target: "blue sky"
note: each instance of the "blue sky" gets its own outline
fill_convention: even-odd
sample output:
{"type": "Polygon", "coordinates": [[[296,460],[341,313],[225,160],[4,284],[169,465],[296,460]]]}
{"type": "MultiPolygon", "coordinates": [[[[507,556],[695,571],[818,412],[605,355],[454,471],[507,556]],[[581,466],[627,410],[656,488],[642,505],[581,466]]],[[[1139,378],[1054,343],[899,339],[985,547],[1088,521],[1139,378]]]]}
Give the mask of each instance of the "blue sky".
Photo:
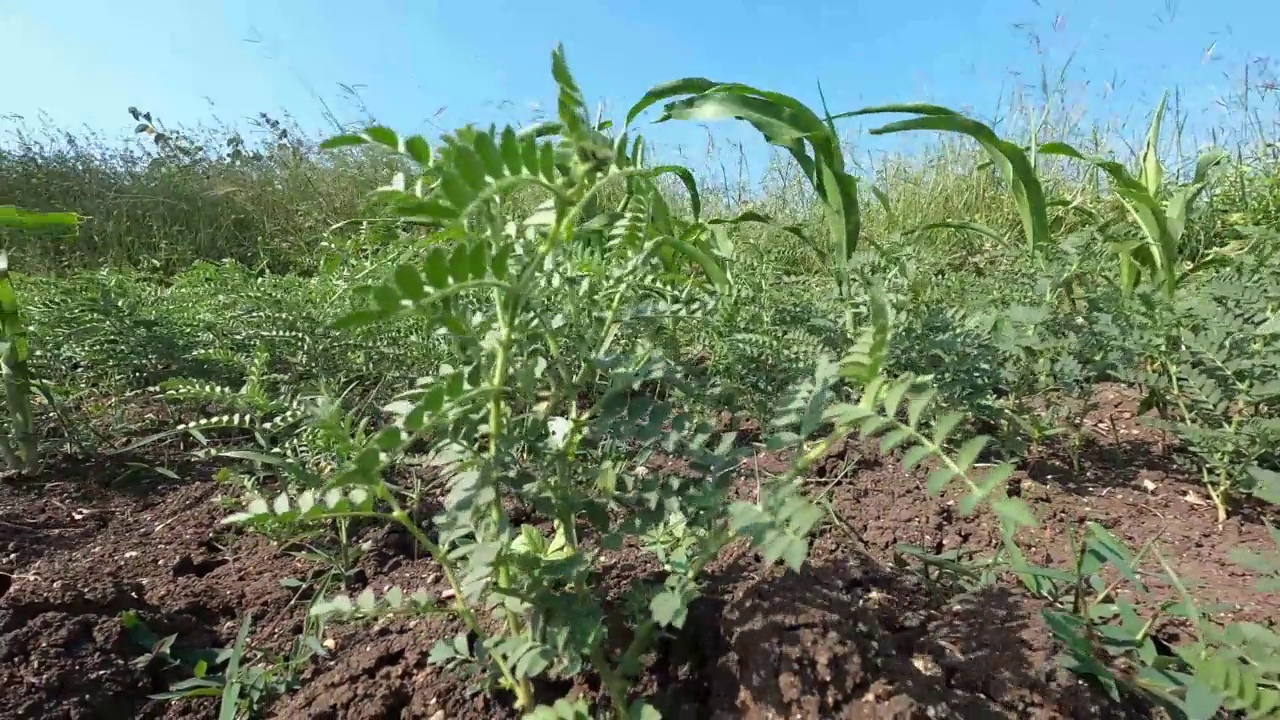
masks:
{"type": "MultiPolygon", "coordinates": [[[[1054,73],[1068,60],[1072,92],[1098,116],[1140,119],[1166,88],[1181,88],[1187,108],[1211,123],[1215,104],[1253,55],[1273,48],[1280,7],[1276,0],[1039,0],[872,2],[861,0],[702,0],[516,2],[512,0],[367,0],[345,3],[321,0],[0,0],[0,66],[7,71],[3,110],[38,124],[40,111],[60,127],[88,126],[111,135],[131,130],[127,106],[149,109],[170,124],[218,120],[232,123],[262,111],[291,114],[307,127],[321,128],[325,102],[345,121],[361,117],[342,84],[357,90],[364,104],[380,121],[402,131],[434,132],[435,126],[527,119],[535,102],[554,107],[548,55],[558,40],[564,42],[571,66],[587,94],[621,111],[653,84],[692,74],[753,84],[816,104],[819,80],[833,112],[884,102],[928,101],[968,108],[989,118],[1014,89],[1038,84],[1042,62],[1054,73]],[[1029,39],[1028,30],[1040,36],[1039,52],[1029,39]]],[[[706,131],[687,127],[659,130],[659,140],[699,149],[706,131]]]]}

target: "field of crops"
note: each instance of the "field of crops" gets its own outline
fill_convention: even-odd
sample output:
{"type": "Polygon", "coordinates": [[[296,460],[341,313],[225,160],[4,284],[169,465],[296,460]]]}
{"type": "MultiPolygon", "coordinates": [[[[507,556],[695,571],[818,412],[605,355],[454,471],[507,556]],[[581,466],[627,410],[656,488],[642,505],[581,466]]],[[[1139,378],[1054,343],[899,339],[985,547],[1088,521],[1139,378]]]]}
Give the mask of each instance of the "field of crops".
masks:
{"type": "Polygon", "coordinates": [[[0,227],[9,261],[0,283],[5,391],[0,489],[0,719],[237,718],[1268,718],[1280,711],[1280,533],[1272,526],[1280,490],[1280,145],[1261,119],[1227,145],[1174,161],[1165,103],[1150,112],[1144,141],[1131,154],[1049,125],[1015,138],[943,107],[899,104],[840,114],[750,86],[691,77],[656,87],[612,122],[596,116],[558,49],[551,68],[558,90],[555,120],[527,128],[462,127],[436,141],[375,125],[316,144],[263,115],[266,144],[170,129],[132,109],[144,145],[111,147],[59,133],[25,134],[0,152],[0,227]],[[778,151],[763,191],[745,197],[689,168],[652,162],[641,135],[652,120],[746,122],[778,151]],[[871,135],[921,135],[935,144],[864,174],[851,168],[838,125],[852,116],[883,122],[871,135]]]}

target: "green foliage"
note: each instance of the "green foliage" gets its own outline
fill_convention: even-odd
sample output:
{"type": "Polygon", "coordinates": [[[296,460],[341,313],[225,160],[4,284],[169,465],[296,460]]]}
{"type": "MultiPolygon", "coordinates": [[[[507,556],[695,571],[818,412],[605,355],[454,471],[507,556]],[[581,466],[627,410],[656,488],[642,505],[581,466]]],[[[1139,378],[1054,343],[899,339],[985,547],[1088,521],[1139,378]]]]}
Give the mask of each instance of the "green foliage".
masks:
{"type": "Polygon", "coordinates": [[[834,248],[836,288],[843,293],[850,290],[849,261],[858,248],[861,230],[861,218],[856,179],[846,171],[843,152],[834,124],[834,117],[824,110],[824,119],[793,98],[779,93],[762,91],[743,84],[715,82],[704,78],[684,78],[653,88],[629,110],[627,117],[628,125],[645,110],[656,103],[683,96],[689,96],[665,103],[660,122],[673,119],[696,120],[741,119],[751,124],[771,144],[784,148],[802,171],[821,202],[834,248]]]}
{"type": "Polygon", "coordinates": [[[1267,473],[1277,469],[1276,449],[1280,440],[1280,424],[1273,413],[1280,396],[1280,328],[1271,320],[1273,307],[1280,301],[1274,286],[1275,270],[1260,265],[1243,265],[1205,285],[1198,294],[1181,298],[1172,306],[1150,314],[1159,321],[1129,340],[1145,354],[1144,368],[1128,373],[1134,382],[1146,388],[1145,406],[1161,412],[1151,424],[1175,435],[1186,448],[1218,510],[1219,520],[1225,520],[1232,497],[1239,493],[1251,494],[1270,503],[1280,502],[1280,488],[1267,473]]]}
{"type": "Polygon", "coordinates": [[[1132,292],[1143,274],[1170,298],[1186,278],[1212,264],[1220,264],[1224,258],[1219,254],[1210,254],[1191,263],[1183,237],[1192,204],[1209,186],[1209,172],[1227,159],[1221,151],[1208,152],[1198,159],[1191,182],[1166,192],[1165,173],[1159,157],[1160,130],[1166,107],[1167,93],[1161,100],[1153,116],[1136,178],[1120,163],[1105,158],[1087,157],[1066,143],[1048,143],[1039,147],[1040,153],[1063,155],[1090,163],[1105,172],[1111,180],[1112,189],[1143,233],[1139,240],[1119,240],[1111,245],[1120,262],[1119,283],[1126,292],[1132,292]]]}
{"type": "Polygon", "coordinates": [[[17,296],[9,271],[7,253],[0,253],[0,370],[3,374],[7,415],[4,429],[0,433],[0,453],[10,469],[33,473],[39,464],[39,453],[32,420],[32,378],[28,365],[30,353],[27,334],[17,296]]]}
{"type": "MultiPolygon", "coordinates": [[[[672,270],[685,264],[700,269],[706,293],[728,289],[729,278],[702,239],[710,234],[706,222],[675,217],[653,180],[668,169],[636,166],[625,139],[607,143],[599,124],[589,124],[581,97],[558,50],[552,65],[561,92],[557,143],[548,128],[518,136],[512,129],[458,132],[432,158],[421,141],[380,128],[336,139],[331,146],[378,142],[411,155],[422,175],[383,191],[407,219],[435,223],[456,239],[432,248],[420,264],[398,264],[385,282],[370,289],[371,307],[347,315],[340,328],[400,321],[413,316],[450,332],[450,364],[440,366],[387,406],[395,421],[350,450],[347,461],[309,490],[253,502],[235,521],[273,524],[375,512],[403,524],[443,567],[454,593],[453,610],[480,639],[471,645],[444,644],[433,654],[439,661],[476,665],[516,694],[517,707],[532,711],[532,679],[543,674],[576,675],[589,664],[602,676],[618,717],[630,716],[627,677],[662,627],[680,627],[703,567],[737,531],[756,538],[763,552],[797,566],[804,559],[806,534],[818,517],[808,500],[769,493],[755,506],[727,504],[729,473],[743,457],[730,436],[719,437],[673,406],[643,393],[644,383],[683,384],[680,368],[659,354],[643,299],[681,290],[672,270]],[[672,571],[663,583],[634,589],[634,640],[620,657],[608,657],[603,608],[590,590],[604,566],[602,553],[630,536],[667,537],[676,532],[676,544],[649,542],[672,571]],[[448,478],[444,512],[432,520],[438,537],[433,541],[401,508],[403,499],[382,477],[414,446],[425,442],[448,478]],[[503,201],[515,190],[532,185],[549,197],[532,215],[505,223],[503,201]],[[647,473],[642,459],[653,452],[686,458],[698,479],[647,473]],[[552,537],[534,525],[512,526],[504,501],[513,498],[553,521],[552,537]],[[787,526],[796,538],[781,552],[772,533],[754,535],[739,522],[754,508],[760,521],[787,526]],[[602,185],[623,179],[628,190],[615,212],[593,205],[602,185]],[[505,620],[497,633],[484,631],[477,617],[491,611],[505,620]],[[584,545],[583,520],[601,545],[584,545]],[[594,399],[585,406],[578,401],[585,389],[594,399]]],[[[376,605],[369,594],[353,602],[333,599],[321,611],[376,605]]],[[[403,592],[392,590],[383,607],[399,609],[403,592]]]]}
{"type": "Polygon", "coordinates": [[[1154,538],[1135,554],[1103,527],[1091,522],[1074,538],[1078,560],[1069,572],[1033,567],[1020,560],[1013,565],[1028,587],[1052,603],[1043,613],[1050,629],[1066,650],[1060,661],[1069,669],[1098,683],[1117,699],[1121,688],[1143,694],[1182,717],[1206,720],[1225,708],[1249,718],[1270,717],[1280,704],[1280,668],[1275,661],[1280,638],[1272,629],[1252,623],[1232,623],[1218,630],[1190,596],[1178,577],[1159,554],[1154,538]],[[1151,592],[1142,579],[1144,561],[1154,556],[1182,598],[1158,604],[1154,610],[1132,598],[1145,599],[1151,592]],[[1160,643],[1154,635],[1161,619],[1179,619],[1195,627],[1199,637],[1173,647],[1160,643]],[[1103,580],[1103,568],[1111,569],[1114,579],[1103,580]],[[1119,592],[1127,584],[1130,593],[1119,592]]]}
{"type": "Polygon", "coordinates": [[[71,212],[58,212],[50,213],[29,211],[10,205],[2,205],[0,209],[0,227],[15,228],[21,230],[41,229],[51,227],[74,227],[80,220],[79,216],[71,212]]]}
{"type": "MultiPolygon", "coordinates": [[[[1259,553],[1245,548],[1238,548],[1232,554],[1232,558],[1235,562],[1252,571],[1258,575],[1257,588],[1259,592],[1275,592],[1280,590],[1280,555],[1259,553]]],[[[1268,522],[1267,529],[1276,548],[1280,550],[1280,531],[1268,522]]]]}
{"type": "MultiPolygon", "coordinates": [[[[806,489],[807,470],[852,433],[911,468],[926,468],[930,494],[954,493],[961,514],[993,512],[1004,540],[991,559],[899,547],[899,561],[920,563],[938,593],[947,575],[968,591],[1010,575],[1041,600],[1064,666],[1113,694],[1138,693],[1185,717],[1273,715],[1278,694],[1274,630],[1245,622],[1216,629],[1163,558],[1156,538],[1134,551],[1093,522],[1072,535],[1075,562],[1050,568],[1033,565],[1017,541],[1038,519],[1003,483],[1027,457],[1064,442],[1078,467],[1096,384],[1116,381],[1142,392],[1179,461],[1198,471],[1224,519],[1241,495],[1276,503],[1280,344],[1274,163],[1206,155],[1185,185],[1171,179],[1158,155],[1163,101],[1133,171],[1078,142],[1041,142],[1039,124],[1025,146],[947,108],[907,103],[838,114],[745,85],[689,77],[652,88],[617,125],[591,113],[559,47],[550,62],[558,96],[554,118],[527,128],[466,126],[432,139],[376,125],[311,144],[272,120],[267,146],[211,142],[132,111],[147,152],[90,161],[77,180],[64,156],[29,143],[0,155],[0,177],[24,179],[0,192],[32,207],[82,210],[82,241],[43,245],[30,213],[0,207],[0,224],[22,229],[23,254],[44,270],[117,262],[136,267],[22,278],[21,318],[12,276],[0,271],[11,467],[33,463],[39,411],[107,423],[96,449],[116,453],[182,438],[183,448],[228,464],[249,495],[226,521],[261,531],[346,580],[364,550],[358,533],[370,524],[399,524],[439,566],[448,592],[318,584],[308,623],[441,612],[462,630],[432,648],[432,661],[511,694],[528,717],[658,718],[632,686],[659,639],[682,632],[710,564],[730,541],[746,540],[765,561],[800,569],[825,515],[806,489]],[[780,151],[776,185],[761,198],[733,199],[685,166],[655,164],[633,124],[656,104],[660,121],[743,119],[780,151]],[[874,136],[926,129],[945,134],[923,157],[889,160],[868,180],[875,203],[859,207],[858,183],[833,126],[838,118],[893,112],[914,116],[870,131],[874,136]],[[648,551],[663,572],[616,598],[599,595],[622,546],[648,551]],[[534,705],[534,681],[598,676],[604,697],[534,705]],[[741,461],[761,450],[793,458],[787,470],[743,493],[741,461]],[[106,189],[147,190],[158,203],[147,209],[108,203],[106,189]],[[1196,635],[1172,647],[1158,636],[1168,620],[1196,628],[1196,635]],[[1157,600],[1146,583],[1159,571],[1183,596],[1157,600]],[[733,431],[742,415],[760,422],[748,440],[733,431]],[[421,509],[428,498],[444,503],[430,518],[421,509]],[[1110,178],[1106,195],[1089,173],[1110,178]],[[31,404],[33,384],[49,405],[31,404]]],[[[246,654],[244,629],[235,649],[201,665],[176,693],[223,696],[233,712],[291,684],[293,672],[236,663],[246,654]]],[[[1275,556],[1248,552],[1233,557],[1274,590],[1275,556]]]]}
{"type": "Polygon", "coordinates": [[[158,637],[135,612],[128,611],[121,615],[121,624],[128,638],[146,652],[133,659],[133,664],[140,667],[160,663],[170,666],[189,664],[193,677],[173,684],[168,691],[152,696],[157,699],[212,697],[219,698],[218,720],[236,720],[259,715],[265,706],[297,685],[297,677],[290,674],[291,668],[285,664],[263,662],[251,663],[247,657],[250,623],[247,617],[242,621],[233,646],[218,650],[204,649],[176,650],[177,635],[158,637]]]}
{"type": "Polygon", "coordinates": [[[909,113],[920,117],[889,124],[871,131],[873,135],[894,133],[915,130],[931,130],[964,134],[976,140],[989,156],[1011,187],[1016,201],[1028,248],[1033,255],[1049,243],[1049,226],[1044,193],[1040,180],[1025,152],[1015,144],[1000,138],[988,126],[943,107],[920,104],[904,104],[865,108],[847,114],[852,116],[887,113],[909,113]]]}
{"type": "MultiPolygon", "coordinates": [[[[290,123],[262,115],[252,121],[260,141],[246,140],[241,131],[224,127],[166,128],[158,118],[122,118],[133,131],[136,123],[148,126],[136,135],[141,141],[115,141],[87,133],[79,135],[55,128],[31,128],[13,119],[3,121],[9,142],[0,151],[0,198],[27,210],[52,212],[56,218],[78,213],[80,230],[73,238],[57,228],[24,234],[9,249],[22,255],[24,268],[54,271],[119,267],[179,272],[193,262],[233,260],[254,267],[266,266],[278,271],[314,269],[318,257],[365,243],[367,238],[335,225],[354,216],[370,217],[370,209],[352,188],[373,189],[389,168],[384,156],[356,152],[326,158],[290,123]]],[[[0,225],[7,226],[14,216],[9,208],[0,208],[0,225]]]]}
{"type": "MultiPolygon", "coordinates": [[[[650,298],[680,298],[681,319],[698,320],[732,295],[732,282],[707,239],[711,222],[700,218],[697,186],[677,171],[692,199],[692,219],[675,216],[654,180],[672,169],[637,166],[624,136],[609,143],[603,123],[589,123],[580,94],[558,50],[551,63],[560,90],[559,121],[530,132],[468,130],[446,137],[438,155],[429,154],[424,141],[378,127],[330,141],[331,148],[375,142],[409,155],[419,166],[417,177],[399,177],[383,192],[406,219],[431,223],[452,238],[431,248],[419,264],[400,264],[367,293],[372,303],[338,321],[342,329],[419,318],[450,333],[449,359],[386,406],[394,422],[345,448],[345,459],[328,472],[306,469],[282,457],[305,490],[255,500],[228,521],[268,526],[374,514],[402,524],[443,568],[454,598],[448,605],[476,640],[443,642],[432,653],[437,662],[470,667],[515,694],[517,708],[531,710],[534,677],[577,675],[589,667],[600,675],[617,717],[650,716],[628,701],[630,679],[658,633],[682,628],[705,567],[733,537],[747,537],[766,560],[800,568],[808,553],[808,536],[823,516],[797,482],[803,470],[851,430],[879,438],[886,452],[902,448],[909,468],[930,457],[940,464],[928,485],[937,494],[954,479],[966,483],[965,514],[990,503],[1011,532],[1035,521],[1020,500],[997,496],[1011,465],[975,477],[974,466],[987,440],[975,437],[949,452],[961,415],[932,412],[934,393],[921,378],[884,376],[891,338],[891,312],[879,293],[870,293],[866,326],[840,363],[820,358],[814,372],[782,397],[770,423],[770,449],[800,448],[792,470],[761,488],[755,501],[730,501],[731,477],[748,451],[652,391],[655,384],[671,388],[674,397],[698,397],[684,364],[662,352],[671,326],[651,319],[650,298]],[[592,590],[608,565],[607,554],[631,538],[656,555],[668,572],[661,582],[633,587],[622,607],[633,638],[616,657],[610,653],[605,608],[592,590]],[[414,448],[425,445],[446,480],[444,510],[432,520],[434,539],[406,513],[402,491],[385,480],[414,448]],[[549,196],[530,216],[506,222],[504,200],[529,186],[549,196]],[[690,476],[651,472],[644,460],[656,453],[687,462],[690,476]],[[594,205],[601,187],[620,178],[627,189],[616,212],[594,205]],[[514,499],[550,521],[550,527],[513,523],[507,508],[514,499]],[[681,262],[697,270],[693,284],[671,272],[681,262]],[[504,623],[488,631],[478,617],[492,613],[504,623]],[[836,401],[851,392],[857,402],[836,401]]],[[[315,607],[316,614],[422,612],[429,603],[394,587],[380,599],[368,590],[353,600],[338,595],[315,607]]],[[[253,374],[239,394],[186,383],[179,390],[255,400],[259,386],[253,374]]]]}
{"type": "MultiPolygon", "coordinates": [[[[8,250],[0,252],[0,372],[4,383],[6,415],[0,431],[0,453],[9,469],[33,474],[39,466],[39,445],[33,423],[32,392],[33,375],[29,367],[31,353],[26,325],[9,266],[8,250]]],[[[0,206],[0,227],[26,231],[48,228],[70,228],[74,232],[79,219],[73,212],[49,213],[32,212],[9,205],[0,206]]]]}

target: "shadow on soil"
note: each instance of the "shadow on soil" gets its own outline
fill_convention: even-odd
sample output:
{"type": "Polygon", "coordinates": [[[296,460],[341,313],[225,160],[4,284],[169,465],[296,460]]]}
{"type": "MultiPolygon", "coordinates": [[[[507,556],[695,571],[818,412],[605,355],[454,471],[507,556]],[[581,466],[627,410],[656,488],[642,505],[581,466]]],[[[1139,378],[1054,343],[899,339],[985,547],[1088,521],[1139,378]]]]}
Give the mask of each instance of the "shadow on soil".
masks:
{"type": "Polygon", "coordinates": [[[816,558],[798,574],[769,569],[743,558],[713,573],[707,597],[695,603],[685,630],[666,650],[668,666],[656,679],[664,717],[687,719],[713,717],[929,717],[933,718],[1114,717],[1150,717],[1101,702],[1092,690],[1054,664],[1048,633],[1031,601],[997,586],[968,595],[942,598],[913,573],[882,566],[864,555],[816,558]]]}

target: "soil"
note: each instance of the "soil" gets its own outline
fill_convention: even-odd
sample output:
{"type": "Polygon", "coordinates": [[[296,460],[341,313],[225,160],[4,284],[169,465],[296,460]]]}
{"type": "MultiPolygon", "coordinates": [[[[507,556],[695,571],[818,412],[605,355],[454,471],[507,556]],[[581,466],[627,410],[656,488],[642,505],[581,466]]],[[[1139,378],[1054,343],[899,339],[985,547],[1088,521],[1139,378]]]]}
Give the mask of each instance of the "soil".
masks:
{"type": "MultiPolygon", "coordinates": [[[[670,718],[1133,718],[1159,716],[1133,702],[1114,702],[1057,666],[1055,645],[1040,615],[1041,604],[1008,581],[963,594],[894,563],[894,547],[904,543],[928,549],[990,551],[999,541],[989,517],[961,518],[953,496],[929,497],[920,473],[907,473],[860,441],[848,440],[814,469],[813,488],[831,503],[835,519],[817,533],[806,568],[796,574],[765,565],[749,548],[733,545],[708,569],[706,594],[692,606],[684,632],[662,645],[638,688],[670,718]]],[[[216,698],[161,700],[150,697],[191,676],[191,663],[169,662],[121,619],[133,616],[156,637],[175,636],[167,655],[182,660],[203,649],[231,646],[246,615],[252,621],[251,648],[285,653],[303,629],[315,564],[259,535],[232,534],[219,522],[230,510],[218,501],[236,488],[214,480],[214,467],[191,466],[150,471],[136,458],[107,465],[66,460],[33,481],[0,481],[0,719],[59,720],[217,717],[216,698]]],[[[1089,423],[1093,436],[1074,462],[1060,449],[1038,449],[1011,482],[1044,524],[1023,543],[1032,560],[1053,563],[1068,558],[1067,529],[1092,519],[1135,547],[1157,534],[1170,564],[1237,618],[1272,621],[1280,608],[1280,597],[1255,593],[1252,576],[1224,559],[1235,546],[1268,551],[1268,536],[1256,513],[1240,509],[1220,528],[1197,483],[1172,466],[1162,437],[1137,422],[1134,399],[1120,387],[1102,387],[1089,423]]],[[[475,693],[463,679],[426,662],[432,643],[459,630],[445,615],[331,626],[325,634],[326,657],[312,658],[296,689],[264,706],[266,718],[515,718],[507,699],[475,693]]],[[[369,548],[347,585],[444,591],[438,570],[398,534],[372,528],[361,536],[369,548]]],[[[601,592],[614,593],[656,569],[648,558],[623,552],[601,580],[601,592]]],[[[740,491],[753,493],[757,476],[784,469],[787,459],[763,455],[744,468],[740,491]]],[[[548,700],[572,688],[546,687],[548,700]]],[[[590,679],[575,689],[594,695],[590,679]]]]}

